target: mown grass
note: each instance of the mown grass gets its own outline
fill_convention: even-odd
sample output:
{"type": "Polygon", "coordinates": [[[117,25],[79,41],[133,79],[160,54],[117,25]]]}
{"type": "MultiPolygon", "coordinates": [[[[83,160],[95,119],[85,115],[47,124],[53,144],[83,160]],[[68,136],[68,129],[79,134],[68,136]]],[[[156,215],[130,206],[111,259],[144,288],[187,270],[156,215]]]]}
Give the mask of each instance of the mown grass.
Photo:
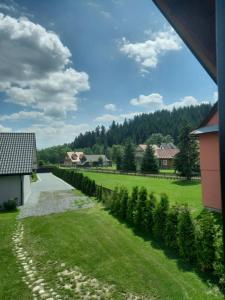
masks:
{"type": "MultiPolygon", "coordinates": [[[[198,300],[217,299],[223,299],[220,293],[209,287],[205,280],[199,276],[186,265],[182,265],[175,259],[167,256],[156,244],[152,243],[146,238],[135,235],[132,230],[124,224],[122,224],[99,205],[94,208],[41,217],[29,218],[23,221],[25,228],[25,238],[24,243],[25,247],[31,254],[35,262],[40,266],[47,266],[49,261],[57,261],[58,264],[65,263],[67,267],[72,267],[77,266],[85,273],[92,277],[96,278],[104,283],[115,284],[118,291],[130,292],[144,295],[150,298],[163,299],[194,299],[198,300]]],[[[55,270],[45,269],[43,275],[45,279],[50,282],[54,282],[55,270]]],[[[120,299],[119,295],[114,299],[120,299]]]]}
{"type": "Polygon", "coordinates": [[[16,219],[17,211],[12,213],[0,213],[0,299],[4,300],[21,299],[27,300],[32,299],[32,295],[25,284],[23,283],[22,279],[22,275],[19,271],[19,268],[13,250],[12,239],[12,235],[15,229],[16,225],[16,219]]]}
{"type": "Polygon", "coordinates": [[[133,186],[142,186],[146,187],[149,192],[154,192],[157,194],[166,193],[168,196],[171,203],[188,204],[194,214],[198,214],[203,208],[201,192],[201,183],[197,181],[176,180],[152,178],[148,177],[143,177],[128,175],[110,174],[89,172],[87,171],[82,173],[88,177],[95,180],[97,184],[113,189],[117,186],[126,186],[131,193],[133,186]]]}

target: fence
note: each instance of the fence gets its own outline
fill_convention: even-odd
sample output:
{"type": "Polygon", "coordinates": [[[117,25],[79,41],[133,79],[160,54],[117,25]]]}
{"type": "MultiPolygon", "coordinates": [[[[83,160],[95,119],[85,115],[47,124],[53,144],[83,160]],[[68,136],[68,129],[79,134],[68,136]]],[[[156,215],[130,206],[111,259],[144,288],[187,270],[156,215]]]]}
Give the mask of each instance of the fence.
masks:
{"type": "MultiPolygon", "coordinates": [[[[161,174],[151,174],[135,172],[129,172],[114,170],[109,170],[97,168],[74,168],[77,170],[82,172],[83,171],[102,173],[113,174],[124,175],[128,175],[144,177],[148,177],[161,179],[161,178],[173,180],[186,180],[186,177],[182,177],[182,176],[166,174],[167,173],[161,174]]],[[[191,178],[191,180],[196,181],[200,181],[201,179],[201,177],[197,176],[195,176],[191,178]]]]}

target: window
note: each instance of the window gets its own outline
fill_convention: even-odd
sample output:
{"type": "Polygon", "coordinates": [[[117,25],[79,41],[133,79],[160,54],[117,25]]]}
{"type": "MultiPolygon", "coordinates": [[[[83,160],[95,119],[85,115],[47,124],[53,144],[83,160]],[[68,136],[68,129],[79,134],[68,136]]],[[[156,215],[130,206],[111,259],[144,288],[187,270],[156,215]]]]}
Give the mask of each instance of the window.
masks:
{"type": "Polygon", "coordinates": [[[163,160],[162,162],[163,166],[167,166],[167,160],[163,160]]]}

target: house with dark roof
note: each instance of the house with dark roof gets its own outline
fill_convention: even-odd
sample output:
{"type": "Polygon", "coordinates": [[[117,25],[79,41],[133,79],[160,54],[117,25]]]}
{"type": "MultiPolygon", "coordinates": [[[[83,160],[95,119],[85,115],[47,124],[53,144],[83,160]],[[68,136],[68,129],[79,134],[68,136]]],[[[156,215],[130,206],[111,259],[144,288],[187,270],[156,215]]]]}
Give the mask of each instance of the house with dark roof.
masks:
{"type": "Polygon", "coordinates": [[[218,107],[216,102],[206,119],[200,124],[199,128],[193,131],[191,135],[195,135],[198,138],[200,147],[200,162],[201,176],[202,188],[203,202],[205,207],[215,210],[221,210],[221,195],[220,172],[219,145],[218,124],[219,120],[218,113],[218,107]]]}
{"type": "Polygon", "coordinates": [[[34,133],[0,133],[0,206],[1,206],[10,199],[17,199],[17,205],[23,205],[26,201],[29,196],[31,190],[30,186],[31,184],[31,180],[30,176],[37,167],[36,142],[35,135],[34,133]]]}
{"type": "Polygon", "coordinates": [[[67,152],[65,156],[64,163],[65,166],[70,167],[85,167],[110,166],[112,165],[112,163],[106,156],[101,154],[102,155],[97,154],[91,155],[85,154],[82,152],[67,152]]]}
{"type": "MultiPolygon", "coordinates": [[[[159,167],[163,169],[172,169],[174,165],[174,160],[175,156],[179,151],[179,149],[172,143],[162,143],[160,146],[156,145],[151,145],[154,151],[155,157],[158,159],[159,163],[159,167]]],[[[136,147],[135,157],[136,157],[137,170],[140,170],[143,157],[146,150],[147,146],[146,144],[141,144],[136,147]]]]}

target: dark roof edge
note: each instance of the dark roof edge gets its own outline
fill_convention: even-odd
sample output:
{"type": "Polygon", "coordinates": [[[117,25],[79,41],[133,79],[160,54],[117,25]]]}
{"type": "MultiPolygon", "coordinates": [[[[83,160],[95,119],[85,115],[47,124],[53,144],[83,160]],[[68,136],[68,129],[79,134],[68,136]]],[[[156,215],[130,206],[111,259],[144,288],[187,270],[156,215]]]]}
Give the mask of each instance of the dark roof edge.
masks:
{"type": "Polygon", "coordinates": [[[217,111],[218,109],[218,102],[216,102],[213,106],[209,113],[206,117],[201,123],[198,128],[200,128],[206,126],[212,117],[217,111]]]}
{"type": "Polygon", "coordinates": [[[30,175],[33,173],[31,172],[28,173],[28,172],[24,173],[14,173],[0,174],[0,177],[7,176],[17,176],[30,175]]]}

